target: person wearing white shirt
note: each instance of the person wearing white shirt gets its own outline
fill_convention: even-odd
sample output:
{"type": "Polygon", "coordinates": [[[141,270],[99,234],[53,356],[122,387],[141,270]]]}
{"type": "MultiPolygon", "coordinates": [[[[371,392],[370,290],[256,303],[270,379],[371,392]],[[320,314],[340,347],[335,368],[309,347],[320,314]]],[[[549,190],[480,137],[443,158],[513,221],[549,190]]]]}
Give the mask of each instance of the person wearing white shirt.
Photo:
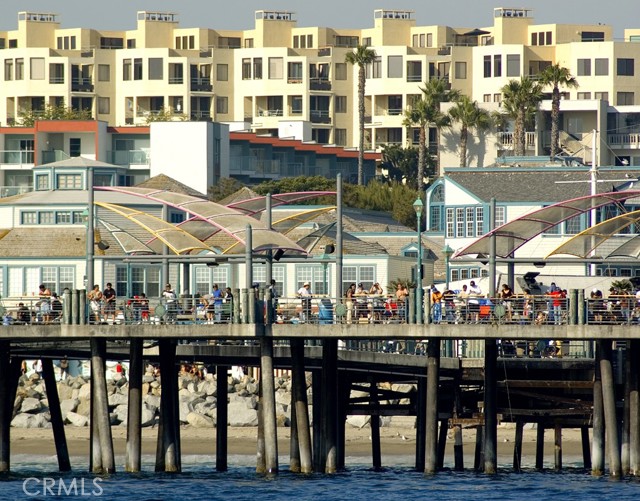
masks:
{"type": "Polygon", "coordinates": [[[301,304],[302,308],[301,315],[301,321],[306,322],[310,320],[311,308],[311,303],[312,295],[310,289],[310,282],[305,282],[301,288],[296,292],[301,299],[301,304]]]}
{"type": "Polygon", "coordinates": [[[481,288],[472,280],[469,285],[468,291],[469,297],[468,303],[469,305],[469,310],[472,316],[475,323],[479,323],[480,303],[479,299],[482,294],[481,288]]]}

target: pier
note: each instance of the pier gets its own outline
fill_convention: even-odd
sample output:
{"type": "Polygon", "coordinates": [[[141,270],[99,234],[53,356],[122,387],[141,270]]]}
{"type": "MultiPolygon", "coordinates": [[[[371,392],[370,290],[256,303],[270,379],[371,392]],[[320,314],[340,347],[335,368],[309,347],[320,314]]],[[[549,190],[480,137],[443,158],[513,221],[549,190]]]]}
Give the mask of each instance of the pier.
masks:
{"type": "MultiPolygon", "coordinates": [[[[355,323],[268,324],[257,314],[258,323],[190,324],[93,325],[64,323],[48,325],[15,325],[0,329],[0,370],[4,376],[0,388],[0,471],[10,471],[10,424],[22,359],[41,359],[60,471],[70,468],[51,361],[67,354],[91,361],[91,453],[86,466],[94,473],[115,472],[105,381],[105,360],[128,360],[130,365],[126,471],[140,472],[140,415],[143,360],[159,363],[163,377],[155,471],[180,472],[182,454],[178,413],[177,372],[181,360],[201,360],[216,366],[221,378],[233,364],[260,368],[260,392],[257,472],[276,473],[280,470],[275,414],[274,369],[290,369],[292,380],[290,470],[333,473],[343,468],[345,455],[344,431],[346,415],[371,415],[372,467],[383,467],[379,435],[380,416],[391,415],[416,416],[415,469],[432,475],[443,467],[448,429],[453,432],[455,470],[474,469],[490,474],[498,472],[497,425],[503,422],[515,423],[513,469],[519,472],[522,458],[522,431],[525,424],[536,423],[538,432],[536,467],[542,468],[544,430],[555,430],[554,469],[562,469],[562,428],[577,428],[582,431],[584,467],[596,475],[608,474],[612,479],[640,473],[640,433],[638,399],[638,351],[640,331],[635,325],[568,324],[558,325],[510,324],[497,322],[475,324],[355,323]],[[534,356],[532,346],[540,339],[553,339],[567,347],[561,359],[534,356]],[[477,429],[474,465],[463,463],[462,427],[477,429]],[[461,341],[482,350],[482,356],[443,356],[453,342],[461,341]],[[406,396],[381,387],[383,383],[416,385],[417,391],[406,396]],[[312,402],[307,401],[305,373],[312,373],[312,402]]],[[[226,436],[227,410],[224,384],[218,386],[215,466],[220,472],[228,469],[226,436]]]]}

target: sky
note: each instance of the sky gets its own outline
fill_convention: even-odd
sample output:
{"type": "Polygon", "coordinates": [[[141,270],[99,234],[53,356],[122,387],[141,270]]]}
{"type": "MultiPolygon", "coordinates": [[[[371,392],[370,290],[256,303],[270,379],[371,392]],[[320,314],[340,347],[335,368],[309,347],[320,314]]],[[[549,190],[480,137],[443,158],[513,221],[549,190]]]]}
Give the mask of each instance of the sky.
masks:
{"type": "Polygon", "coordinates": [[[62,28],[74,28],[78,27],[102,29],[123,30],[135,28],[137,10],[177,12],[181,28],[196,27],[218,29],[252,29],[254,25],[254,11],[259,10],[281,10],[294,12],[299,27],[312,26],[360,29],[373,27],[373,11],[377,9],[412,10],[418,25],[441,25],[470,28],[491,26],[494,7],[523,7],[530,8],[536,24],[548,23],[593,24],[601,23],[614,26],[615,38],[622,38],[624,28],[640,28],[640,6],[637,0],[528,0],[520,2],[493,0],[449,0],[445,2],[432,0],[396,0],[392,1],[346,0],[240,0],[230,5],[228,1],[212,0],[63,0],[0,0],[0,30],[17,29],[17,12],[22,11],[58,13],[62,28]]]}

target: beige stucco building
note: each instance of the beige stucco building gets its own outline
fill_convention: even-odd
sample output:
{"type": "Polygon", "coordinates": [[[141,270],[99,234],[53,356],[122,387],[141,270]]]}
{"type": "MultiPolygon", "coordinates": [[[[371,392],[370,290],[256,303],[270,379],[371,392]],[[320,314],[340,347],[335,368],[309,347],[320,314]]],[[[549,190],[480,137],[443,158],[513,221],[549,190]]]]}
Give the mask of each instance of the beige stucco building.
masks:
{"type": "MultiPolygon", "coordinates": [[[[377,60],[367,67],[365,110],[367,148],[378,149],[387,144],[416,144],[418,130],[403,127],[403,112],[421,95],[420,86],[429,79],[438,77],[489,108],[499,108],[501,87],[513,78],[538,74],[553,62],[568,67],[581,87],[565,90],[561,129],[568,134],[563,143],[566,153],[591,159],[591,143],[595,143],[598,162],[640,165],[640,81],[635,74],[635,61],[640,58],[640,29],[625,31],[624,40],[615,40],[611,26],[572,24],[536,24],[530,9],[497,7],[488,26],[456,28],[436,25],[417,26],[412,11],[374,9],[372,28],[344,29],[298,26],[293,12],[256,11],[253,29],[231,30],[180,27],[176,13],[138,11],[135,30],[103,31],[86,28],[62,28],[56,14],[19,12],[17,29],[0,33],[4,69],[0,95],[0,124],[20,124],[22,113],[62,104],[91,111],[93,117],[114,126],[142,125],[155,115],[176,119],[207,120],[229,123],[232,131],[249,129],[257,133],[288,134],[299,139],[346,146],[358,145],[357,68],[345,63],[345,54],[358,45],[367,45],[376,51],[377,60]],[[596,142],[590,139],[593,128],[600,132],[596,142]]],[[[470,166],[487,166],[513,146],[509,129],[475,140],[469,147],[470,166]]],[[[549,144],[549,101],[542,103],[537,129],[527,134],[528,154],[543,154],[549,144]]],[[[459,164],[454,128],[440,145],[442,166],[459,164]]]]}

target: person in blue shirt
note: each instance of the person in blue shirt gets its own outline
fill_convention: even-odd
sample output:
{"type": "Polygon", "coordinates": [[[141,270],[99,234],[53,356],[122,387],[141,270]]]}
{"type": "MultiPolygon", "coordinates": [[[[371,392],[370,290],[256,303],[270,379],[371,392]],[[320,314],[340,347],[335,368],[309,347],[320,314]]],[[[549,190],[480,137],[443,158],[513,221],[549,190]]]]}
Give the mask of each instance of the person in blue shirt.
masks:
{"type": "Polygon", "coordinates": [[[223,295],[217,284],[213,284],[212,299],[214,305],[215,323],[221,323],[223,297],[223,295]]]}

